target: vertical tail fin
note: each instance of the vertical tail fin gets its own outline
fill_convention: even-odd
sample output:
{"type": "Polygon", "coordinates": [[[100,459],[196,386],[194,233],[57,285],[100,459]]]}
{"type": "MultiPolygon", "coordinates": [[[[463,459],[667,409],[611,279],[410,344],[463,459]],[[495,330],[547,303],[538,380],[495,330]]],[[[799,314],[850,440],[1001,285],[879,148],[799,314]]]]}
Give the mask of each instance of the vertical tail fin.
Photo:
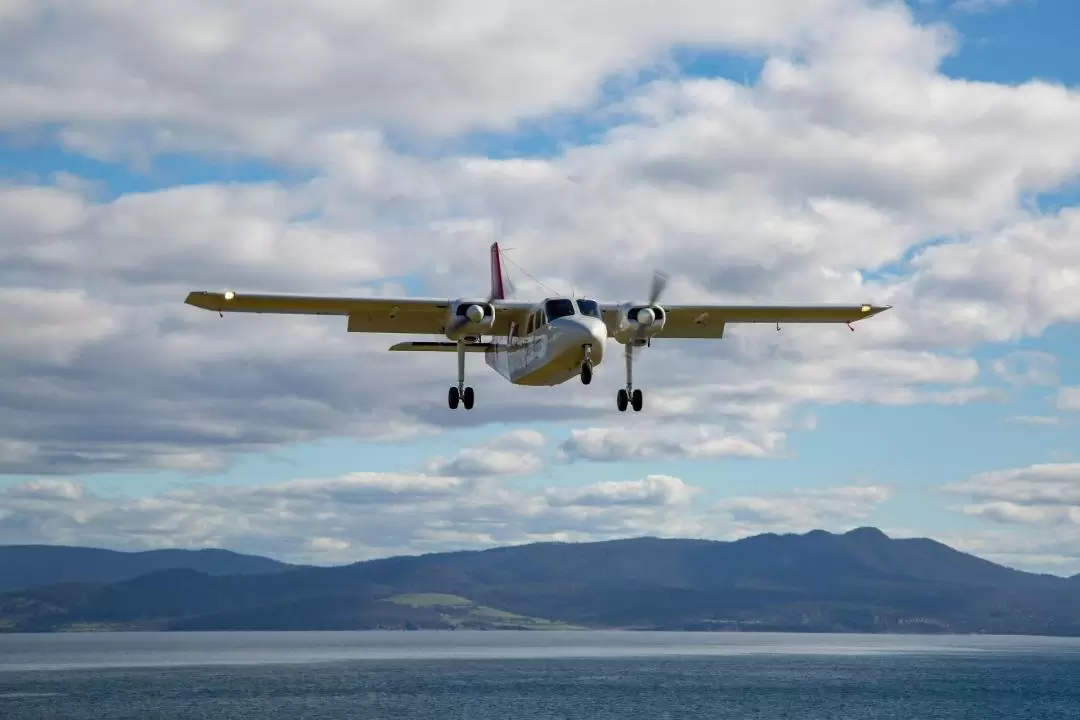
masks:
{"type": "Polygon", "coordinates": [[[506,291],[504,283],[504,277],[502,269],[500,253],[498,242],[493,242],[490,248],[490,296],[492,300],[502,299],[506,299],[506,291]]]}

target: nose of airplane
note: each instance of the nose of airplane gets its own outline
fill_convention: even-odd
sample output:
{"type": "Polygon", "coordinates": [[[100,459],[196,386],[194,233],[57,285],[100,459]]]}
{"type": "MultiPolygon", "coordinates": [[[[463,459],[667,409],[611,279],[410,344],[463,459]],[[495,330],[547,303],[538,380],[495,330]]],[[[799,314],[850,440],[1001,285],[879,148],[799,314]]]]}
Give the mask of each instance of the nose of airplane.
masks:
{"type": "Polygon", "coordinates": [[[586,316],[576,316],[574,319],[584,337],[582,343],[591,343],[590,355],[594,364],[599,364],[602,360],[607,337],[607,328],[603,321],[597,318],[586,316]]]}

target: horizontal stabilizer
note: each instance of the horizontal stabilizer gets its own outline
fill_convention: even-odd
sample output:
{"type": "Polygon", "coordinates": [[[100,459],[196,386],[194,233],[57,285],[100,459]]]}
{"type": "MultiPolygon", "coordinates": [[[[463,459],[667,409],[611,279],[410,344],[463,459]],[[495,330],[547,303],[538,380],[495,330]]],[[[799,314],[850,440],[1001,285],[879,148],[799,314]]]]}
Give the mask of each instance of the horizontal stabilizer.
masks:
{"type": "MultiPolygon", "coordinates": [[[[456,352],[458,343],[445,341],[412,341],[410,342],[401,342],[394,345],[388,349],[391,351],[436,352],[456,352]]],[[[490,343],[466,343],[464,347],[466,352],[482,353],[495,346],[490,343]]]]}

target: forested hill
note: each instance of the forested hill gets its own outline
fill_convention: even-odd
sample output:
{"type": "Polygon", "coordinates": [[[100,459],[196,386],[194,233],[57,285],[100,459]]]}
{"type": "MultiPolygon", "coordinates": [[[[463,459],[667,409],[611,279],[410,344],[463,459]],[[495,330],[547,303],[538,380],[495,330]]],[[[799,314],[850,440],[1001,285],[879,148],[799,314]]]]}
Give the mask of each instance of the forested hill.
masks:
{"type": "Polygon", "coordinates": [[[156,570],[187,568],[213,575],[250,574],[281,571],[294,567],[265,557],[245,555],[221,549],[182,550],[167,549],[138,552],[123,552],[97,548],[43,545],[0,545],[0,592],[68,582],[116,582],[130,579],[156,570]]]}
{"type": "Polygon", "coordinates": [[[251,574],[213,574],[204,568],[174,567],[118,581],[67,582],[0,595],[0,626],[7,630],[44,631],[71,629],[181,629],[582,628],[868,632],[969,632],[1080,635],[1080,581],[1012,570],[927,539],[891,539],[874,528],[863,528],[843,534],[815,531],[800,535],[761,535],[734,542],[645,538],[592,543],[551,543],[384,559],[331,568],[303,567],[251,574]]]}

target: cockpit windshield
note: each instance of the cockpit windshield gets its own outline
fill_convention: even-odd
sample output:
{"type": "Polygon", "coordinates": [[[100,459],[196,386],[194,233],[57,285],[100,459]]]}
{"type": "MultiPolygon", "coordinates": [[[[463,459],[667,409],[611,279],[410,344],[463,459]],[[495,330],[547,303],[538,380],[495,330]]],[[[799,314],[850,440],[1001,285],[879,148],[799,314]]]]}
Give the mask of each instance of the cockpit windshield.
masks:
{"type": "Polygon", "coordinates": [[[546,301],[544,306],[546,315],[549,322],[559,317],[570,316],[575,314],[574,304],[571,300],[563,298],[551,299],[546,301]]]}
{"type": "Polygon", "coordinates": [[[602,319],[602,317],[599,305],[597,301],[589,299],[579,299],[577,302],[577,306],[581,314],[587,316],[602,319]]]}

